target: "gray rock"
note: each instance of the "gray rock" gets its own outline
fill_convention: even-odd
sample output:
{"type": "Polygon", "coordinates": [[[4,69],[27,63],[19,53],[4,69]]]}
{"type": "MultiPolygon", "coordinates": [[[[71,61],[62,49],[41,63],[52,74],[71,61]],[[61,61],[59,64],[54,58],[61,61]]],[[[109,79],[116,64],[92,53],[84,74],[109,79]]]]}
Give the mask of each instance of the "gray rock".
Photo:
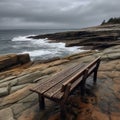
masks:
{"type": "Polygon", "coordinates": [[[112,60],[116,59],[120,59],[120,53],[114,53],[112,54],[108,54],[108,58],[112,60]]]}
{"type": "Polygon", "coordinates": [[[31,83],[36,79],[39,77],[40,77],[44,74],[42,72],[38,71],[37,72],[31,73],[27,75],[23,76],[19,78],[18,79],[18,83],[19,85],[27,83],[31,83]]]}
{"type": "Polygon", "coordinates": [[[0,88],[0,97],[7,95],[8,95],[8,87],[2,87],[4,88],[0,88]]]}
{"type": "Polygon", "coordinates": [[[37,103],[33,102],[27,102],[25,103],[21,103],[15,104],[12,106],[11,107],[16,118],[18,118],[19,117],[22,112],[23,114],[23,110],[24,112],[25,110],[30,108],[37,103]]]}
{"type": "Polygon", "coordinates": [[[0,80],[0,84],[1,83],[12,80],[13,79],[17,77],[15,76],[10,76],[4,79],[0,80]]]}
{"type": "Polygon", "coordinates": [[[29,84],[22,84],[24,85],[20,85],[11,87],[10,93],[12,93],[18,90],[23,88],[29,84]]]}
{"type": "Polygon", "coordinates": [[[38,94],[37,93],[33,93],[29,95],[23,99],[19,101],[19,103],[32,102],[38,102],[38,94]]]}
{"type": "Polygon", "coordinates": [[[104,55],[100,57],[102,58],[100,59],[108,61],[108,56],[106,55],[104,55]]]}
{"type": "Polygon", "coordinates": [[[0,84],[0,87],[7,87],[10,83],[10,86],[14,86],[17,85],[18,81],[18,79],[12,79],[14,80],[4,82],[0,84]]]}
{"type": "Polygon", "coordinates": [[[119,53],[120,51],[120,49],[113,49],[111,48],[110,50],[110,48],[106,50],[102,53],[108,54],[113,53],[119,53]]]}
{"type": "Polygon", "coordinates": [[[24,107],[23,103],[16,103],[18,104],[13,104],[11,107],[15,116],[18,114],[19,114],[23,111],[25,110],[25,105],[24,107]]]}
{"type": "Polygon", "coordinates": [[[8,82],[0,83],[0,88],[3,87],[7,87],[10,82],[6,81],[8,82]]]}
{"type": "Polygon", "coordinates": [[[3,98],[0,104],[0,107],[4,106],[3,107],[6,105],[10,105],[15,103],[22,99],[23,99],[28,96],[28,95],[32,93],[29,89],[34,85],[31,85],[31,84],[27,86],[9,95],[3,98]]]}
{"type": "Polygon", "coordinates": [[[0,120],[15,120],[11,109],[10,108],[7,108],[0,110],[0,120]]]}

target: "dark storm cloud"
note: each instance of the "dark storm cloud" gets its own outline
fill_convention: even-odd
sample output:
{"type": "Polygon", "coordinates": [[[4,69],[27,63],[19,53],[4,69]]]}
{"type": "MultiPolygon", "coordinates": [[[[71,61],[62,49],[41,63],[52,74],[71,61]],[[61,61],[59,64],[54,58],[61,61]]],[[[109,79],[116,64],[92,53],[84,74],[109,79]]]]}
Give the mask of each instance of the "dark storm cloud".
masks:
{"type": "Polygon", "coordinates": [[[105,19],[109,19],[111,17],[115,17],[120,16],[120,12],[119,14],[120,9],[119,4],[120,6],[120,1],[118,0],[95,0],[97,1],[91,0],[0,0],[0,29],[15,28],[78,28],[101,24],[100,23],[105,19]]]}

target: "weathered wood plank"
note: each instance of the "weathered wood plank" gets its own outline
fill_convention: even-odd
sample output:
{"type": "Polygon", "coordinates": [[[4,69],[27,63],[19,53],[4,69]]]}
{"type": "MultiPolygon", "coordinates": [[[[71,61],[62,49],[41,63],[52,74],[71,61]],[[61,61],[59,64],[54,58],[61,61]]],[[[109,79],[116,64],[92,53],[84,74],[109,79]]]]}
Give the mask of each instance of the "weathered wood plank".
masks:
{"type": "Polygon", "coordinates": [[[64,93],[63,98],[60,103],[60,109],[61,107],[60,111],[61,109],[60,114],[60,118],[61,120],[65,120],[66,118],[66,110],[65,105],[67,101],[68,97],[70,93],[71,84],[68,84],[64,93]]]}
{"type": "Polygon", "coordinates": [[[76,74],[77,74],[77,72],[82,68],[80,67],[79,67],[73,71],[69,76],[67,76],[62,80],[61,81],[61,82],[60,82],[50,89],[45,92],[44,91],[44,95],[51,97],[56,93],[56,92],[61,91],[62,85],[62,83],[63,83],[68,80],[73,76],[76,74]]]}
{"type": "MultiPolygon", "coordinates": [[[[70,78],[72,79],[70,79],[64,83],[63,84],[63,88],[61,89],[64,89],[65,85],[66,87],[68,83],[73,83],[77,78],[78,80],[79,76],[82,76],[80,75],[84,74],[85,70],[88,69],[88,72],[91,68],[92,66],[94,68],[99,60],[101,58],[99,57],[97,58],[92,62],[82,69],[80,70],[82,71],[78,71],[78,73],[74,76],[70,78]]],[[[91,69],[91,71],[92,71],[92,70],[91,69]]]]}
{"type": "MultiPolygon", "coordinates": [[[[81,77],[77,79],[74,83],[71,84],[70,92],[72,92],[78,84],[80,84],[81,81],[83,76],[81,76],[81,77]]],[[[61,90],[58,91],[57,90],[55,94],[51,96],[52,98],[61,99],[63,96],[64,92],[61,92],[61,90]]]]}
{"type": "Polygon", "coordinates": [[[93,79],[94,83],[96,83],[97,77],[97,73],[100,62],[100,57],[97,58],[87,65],[86,66],[84,65],[79,64],[61,72],[55,76],[50,79],[49,79],[41,84],[38,85],[34,88],[31,90],[33,91],[37,93],[38,93],[39,97],[39,104],[40,108],[44,109],[45,105],[44,100],[44,98],[47,98],[54,101],[59,103],[61,107],[61,117],[64,117],[65,109],[65,104],[70,93],[79,85],[81,85],[81,95],[84,95],[85,93],[85,86],[86,80],[92,73],[94,74],[93,79]]]}
{"type": "Polygon", "coordinates": [[[85,65],[77,65],[67,71],[63,72],[61,73],[63,74],[60,74],[49,80],[43,84],[40,85],[34,90],[41,93],[42,94],[50,89],[59,83],[67,77],[74,73],[74,72],[84,66],[85,65]]]}
{"type": "Polygon", "coordinates": [[[99,61],[101,57],[99,57],[97,58],[86,66],[87,69],[88,67],[88,69],[92,67],[94,65],[99,61]]]}

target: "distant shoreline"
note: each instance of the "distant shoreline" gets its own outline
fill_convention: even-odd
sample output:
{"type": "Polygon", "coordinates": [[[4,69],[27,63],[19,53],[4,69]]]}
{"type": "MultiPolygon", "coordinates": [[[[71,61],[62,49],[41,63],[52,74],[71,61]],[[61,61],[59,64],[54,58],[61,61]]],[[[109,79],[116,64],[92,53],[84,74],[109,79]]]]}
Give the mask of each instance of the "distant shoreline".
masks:
{"type": "Polygon", "coordinates": [[[94,50],[95,49],[104,49],[115,45],[119,45],[120,43],[119,39],[120,35],[119,36],[120,28],[120,24],[110,24],[112,25],[108,24],[110,25],[105,25],[92,27],[80,29],[81,30],[72,31],[58,32],[60,33],[47,34],[41,35],[31,36],[28,38],[39,39],[47,38],[53,42],[64,42],[66,45],[66,47],[77,46],[85,46],[82,48],[86,49],[90,49],[89,48],[94,50]]]}

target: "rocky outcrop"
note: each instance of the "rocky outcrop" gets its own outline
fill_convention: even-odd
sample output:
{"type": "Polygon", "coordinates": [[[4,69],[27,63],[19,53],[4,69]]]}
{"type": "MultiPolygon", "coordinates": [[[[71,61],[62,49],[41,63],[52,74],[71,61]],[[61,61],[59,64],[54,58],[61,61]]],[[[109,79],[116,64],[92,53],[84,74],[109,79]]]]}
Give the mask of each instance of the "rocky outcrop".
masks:
{"type": "Polygon", "coordinates": [[[120,77],[119,79],[120,73],[120,53],[119,36],[113,36],[119,34],[115,32],[115,28],[117,32],[119,28],[115,26],[102,26],[98,28],[92,27],[94,28],[88,28],[78,31],[61,33],[55,37],[59,37],[58,42],[61,38],[61,40],[75,45],[74,39],[79,45],[79,42],[85,44],[85,38],[86,40],[86,45],[98,45],[97,43],[102,43],[99,45],[105,44],[111,44],[115,39],[115,44],[110,45],[109,48],[104,48],[104,50],[95,51],[97,50],[86,51],[82,53],[79,53],[61,58],[54,58],[49,60],[43,61],[33,61],[31,64],[30,60],[29,55],[15,55],[15,54],[3,56],[0,57],[0,70],[1,68],[0,75],[0,120],[60,120],[60,109],[58,105],[46,99],[46,109],[43,111],[39,111],[38,96],[37,94],[30,91],[30,88],[37,84],[42,84],[46,80],[53,76],[59,72],[67,68],[76,64],[87,64],[95,58],[101,55],[101,63],[98,72],[97,84],[95,87],[92,83],[92,78],[86,81],[86,93],[84,101],[81,98],[79,89],[75,89],[77,90],[69,97],[66,107],[66,112],[67,120],[120,120],[120,77]],[[91,44],[92,38],[94,38],[93,44],[91,44]],[[69,37],[71,33],[71,38],[69,37]],[[94,36],[93,34],[94,31],[94,36]]]}
{"type": "Polygon", "coordinates": [[[15,54],[10,54],[8,55],[0,56],[0,71],[2,71],[11,67],[18,65],[22,65],[26,63],[30,62],[30,58],[29,54],[17,54],[19,55],[15,54]]]}
{"type": "Polygon", "coordinates": [[[98,77],[97,86],[93,86],[91,77],[88,82],[87,80],[86,89],[86,97],[85,102],[82,101],[79,95],[80,94],[78,89],[76,89],[76,90],[72,96],[68,99],[68,103],[66,107],[67,113],[67,120],[75,119],[76,120],[81,120],[79,119],[86,120],[90,119],[93,120],[101,120],[101,119],[105,120],[109,120],[110,117],[113,120],[119,120],[120,114],[120,106],[119,108],[120,100],[120,93],[119,95],[120,87],[119,77],[120,75],[120,53],[119,55],[120,49],[120,45],[116,46],[114,46],[106,49],[102,51],[92,51],[71,55],[61,59],[55,59],[48,61],[43,62],[39,61],[35,62],[27,67],[21,67],[23,68],[17,66],[17,70],[14,66],[12,70],[8,70],[9,74],[6,74],[6,71],[0,72],[1,76],[0,77],[0,120],[55,120],[59,120],[60,114],[60,110],[58,105],[51,102],[52,101],[46,100],[46,109],[43,111],[39,111],[38,98],[37,94],[30,91],[29,89],[35,85],[40,84],[62,70],[79,63],[80,64],[86,64],[90,61],[92,61],[95,57],[100,56],[102,60],[100,66],[98,73],[98,77]]]}
{"type": "Polygon", "coordinates": [[[75,31],[64,32],[60,33],[49,34],[34,36],[30,36],[30,38],[38,39],[41,38],[47,38],[52,41],[49,42],[65,42],[67,47],[72,46],[88,46],[93,49],[104,49],[108,47],[110,47],[116,45],[120,45],[120,24],[115,24],[117,25],[106,25],[94,27],[83,29],[75,31]]]}

